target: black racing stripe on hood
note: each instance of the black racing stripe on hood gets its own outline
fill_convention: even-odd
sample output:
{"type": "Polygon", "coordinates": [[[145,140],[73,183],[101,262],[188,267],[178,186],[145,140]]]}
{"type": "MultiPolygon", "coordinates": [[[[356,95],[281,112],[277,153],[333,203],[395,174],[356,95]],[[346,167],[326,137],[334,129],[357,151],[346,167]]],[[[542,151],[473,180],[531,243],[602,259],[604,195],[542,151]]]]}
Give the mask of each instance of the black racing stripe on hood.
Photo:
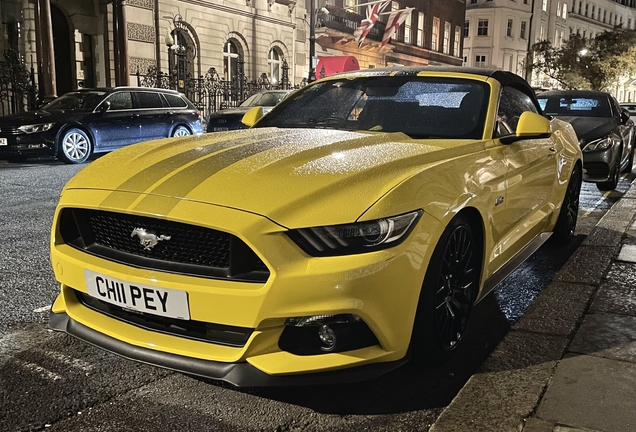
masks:
{"type": "MultiPolygon", "coordinates": [[[[122,191],[127,191],[132,190],[145,191],[153,185],[172,172],[195,158],[204,158],[211,155],[233,147],[249,145],[245,139],[251,139],[253,143],[258,143],[258,137],[267,133],[265,132],[246,137],[243,134],[240,138],[235,138],[200,147],[176,154],[149,166],[128,179],[118,186],[115,190],[122,191]]],[[[131,205],[135,200],[137,196],[131,195],[123,203],[121,195],[116,198],[110,195],[99,205],[105,207],[119,206],[119,207],[131,205]]],[[[175,143],[171,141],[152,151],[159,151],[164,147],[175,146],[175,143]]]]}
{"type": "MultiPolygon", "coordinates": [[[[270,139],[229,149],[219,153],[211,155],[195,163],[172,176],[149,192],[155,195],[159,195],[175,197],[184,197],[208,178],[220,171],[240,161],[249,157],[271,149],[281,145],[281,139],[287,139],[306,135],[306,131],[298,131],[294,133],[290,133],[285,131],[280,131],[280,135],[270,139]]],[[[145,200],[151,199],[149,196],[139,202],[138,206],[142,208],[145,204],[145,200]]]]}

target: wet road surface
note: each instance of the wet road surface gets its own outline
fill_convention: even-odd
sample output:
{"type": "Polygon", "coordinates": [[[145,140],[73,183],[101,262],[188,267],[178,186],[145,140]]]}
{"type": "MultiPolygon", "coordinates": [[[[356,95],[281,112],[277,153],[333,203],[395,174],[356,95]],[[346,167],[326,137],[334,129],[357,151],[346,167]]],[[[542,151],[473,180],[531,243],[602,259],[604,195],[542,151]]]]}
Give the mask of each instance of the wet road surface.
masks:
{"type": "Polygon", "coordinates": [[[0,430],[101,431],[213,430],[218,431],[405,431],[426,430],[542,290],[611,205],[626,191],[634,175],[623,176],[616,191],[601,194],[594,185],[584,183],[576,239],[568,248],[543,247],[475,308],[464,343],[449,363],[435,369],[420,369],[407,365],[376,380],[357,384],[296,388],[236,390],[231,387],[129,361],[46,329],[48,307],[59,290],[49,267],[48,246],[50,225],[57,198],[64,183],[83,167],[64,165],[50,159],[21,164],[0,163],[0,367],[0,430]]]}

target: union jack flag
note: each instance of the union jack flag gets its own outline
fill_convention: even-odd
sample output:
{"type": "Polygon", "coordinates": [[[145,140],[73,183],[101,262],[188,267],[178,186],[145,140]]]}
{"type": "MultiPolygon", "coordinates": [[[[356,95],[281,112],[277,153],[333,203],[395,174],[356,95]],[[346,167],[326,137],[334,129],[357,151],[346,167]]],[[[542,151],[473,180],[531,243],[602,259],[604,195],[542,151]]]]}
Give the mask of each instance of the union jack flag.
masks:
{"type": "Polygon", "coordinates": [[[367,5],[366,12],[366,19],[362,20],[360,26],[356,28],[353,34],[355,38],[358,43],[358,48],[361,48],[362,44],[366,37],[377,21],[381,12],[387,7],[390,2],[391,1],[387,1],[383,3],[377,3],[373,5],[367,5]]]}

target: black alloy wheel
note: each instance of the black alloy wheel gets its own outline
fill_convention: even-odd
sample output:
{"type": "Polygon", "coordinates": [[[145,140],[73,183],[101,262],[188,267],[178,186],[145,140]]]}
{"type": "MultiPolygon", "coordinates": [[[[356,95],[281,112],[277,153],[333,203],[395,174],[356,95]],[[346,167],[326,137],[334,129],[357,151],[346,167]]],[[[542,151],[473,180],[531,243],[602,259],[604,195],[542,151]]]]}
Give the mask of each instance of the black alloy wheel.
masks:
{"type": "Polygon", "coordinates": [[[464,333],[479,287],[480,270],[481,260],[470,224],[465,216],[459,214],[451,222],[442,235],[429,264],[420,296],[411,345],[415,361],[422,364],[439,364],[446,360],[458,345],[464,333]]]}
{"type": "Polygon", "coordinates": [[[552,240],[558,244],[563,245],[567,244],[573,239],[578,217],[580,192],[582,181],[581,169],[577,164],[573,170],[571,175],[569,181],[561,208],[557,222],[553,231],[552,240]]]}

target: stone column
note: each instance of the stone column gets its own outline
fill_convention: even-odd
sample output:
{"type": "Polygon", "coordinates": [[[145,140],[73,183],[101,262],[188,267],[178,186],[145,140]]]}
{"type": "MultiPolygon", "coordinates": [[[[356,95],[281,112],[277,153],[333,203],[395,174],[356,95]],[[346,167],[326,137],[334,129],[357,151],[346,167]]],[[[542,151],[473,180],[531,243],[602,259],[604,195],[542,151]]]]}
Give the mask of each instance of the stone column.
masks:
{"type": "Polygon", "coordinates": [[[56,90],[56,76],[52,26],[50,5],[49,0],[37,0],[35,7],[36,15],[36,41],[39,78],[38,83],[41,89],[41,97],[43,102],[47,102],[57,97],[56,90]]]}
{"type": "Polygon", "coordinates": [[[128,86],[130,74],[129,71],[129,60],[127,46],[127,38],[126,5],[126,0],[113,0],[113,26],[114,48],[115,74],[115,86],[128,86]]]}

